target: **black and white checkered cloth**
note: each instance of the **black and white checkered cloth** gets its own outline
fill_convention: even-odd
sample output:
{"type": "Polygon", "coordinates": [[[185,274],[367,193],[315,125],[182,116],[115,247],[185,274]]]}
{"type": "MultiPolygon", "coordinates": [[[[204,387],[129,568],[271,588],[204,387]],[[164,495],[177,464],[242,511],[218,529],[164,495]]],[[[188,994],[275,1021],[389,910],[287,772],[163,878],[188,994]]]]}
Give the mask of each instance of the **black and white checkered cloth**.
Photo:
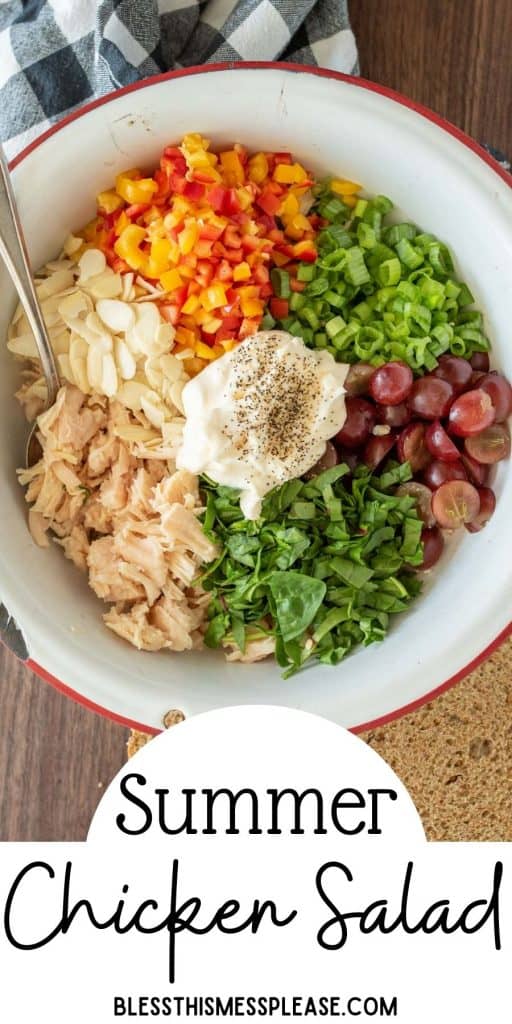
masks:
{"type": "Polygon", "coordinates": [[[348,73],[357,72],[357,50],[349,23],[346,0],[0,0],[0,134],[9,158],[70,111],[93,98],[162,71],[198,64],[227,61],[284,60],[323,66],[348,73]]]}

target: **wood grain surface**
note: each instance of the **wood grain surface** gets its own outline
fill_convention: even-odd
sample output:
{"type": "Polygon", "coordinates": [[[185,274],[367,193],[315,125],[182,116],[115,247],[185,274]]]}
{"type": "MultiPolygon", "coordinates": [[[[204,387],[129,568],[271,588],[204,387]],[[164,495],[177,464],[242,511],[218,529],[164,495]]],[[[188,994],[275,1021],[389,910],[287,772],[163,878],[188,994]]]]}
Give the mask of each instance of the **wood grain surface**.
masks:
{"type": "MultiPolygon", "coordinates": [[[[508,154],[512,153],[512,0],[350,0],[351,17],[359,45],[362,75],[405,93],[417,101],[426,104],[473,135],[508,154]]],[[[83,840],[101,793],[125,760],[127,735],[124,729],[79,707],[30,674],[5,650],[0,650],[0,840],[83,840]]],[[[408,775],[407,746],[417,716],[410,718],[368,738],[398,768],[408,775]]],[[[473,838],[471,818],[489,814],[489,797],[483,790],[464,813],[466,822],[453,833],[437,824],[436,838],[473,838]]],[[[502,757],[510,788],[512,764],[509,726],[503,729],[502,757]]],[[[481,764],[488,742],[480,726],[480,738],[472,739],[475,765],[481,764]]],[[[439,728],[446,705],[438,701],[425,714],[439,728]]],[[[506,678],[502,685],[499,708],[508,707],[509,718],[512,697],[506,678]]],[[[411,776],[411,789],[419,807],[426,795],[411,776]]],[[[448,758],[449,782],[457,783],[463,769],[455,763],[452,771],[448,758]]],[[[478,838],[512,838],[500,832],[499,819],[493,832],[478,838]]],[[[449,706],[451,721],[460,717],[453,705],[454,691],[449,706]]],[[[471,704],[463,725],[471,731],[471,704]]],[[[430,746],[428,732],[424,732],[425,753],[430,746]]],[[[457,699],[459,704],[465,691],[461,689],[457,699]]],[[[415,747],[414,760],[422,755],[415,747]]],[[[481,706],[474,713],[485,714],[481,706]]]]}

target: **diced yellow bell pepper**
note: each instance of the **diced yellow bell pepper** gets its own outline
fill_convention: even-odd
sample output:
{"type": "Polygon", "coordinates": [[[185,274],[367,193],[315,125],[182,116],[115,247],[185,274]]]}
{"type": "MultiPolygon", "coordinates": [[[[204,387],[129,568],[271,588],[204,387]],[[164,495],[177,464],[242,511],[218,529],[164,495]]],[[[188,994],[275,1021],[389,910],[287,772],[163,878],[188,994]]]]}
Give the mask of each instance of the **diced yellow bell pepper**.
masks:
{"type": "Polygon", "coordinates": [[[360,184],[346,180],[337,179],[333,179],[330,184],[331,190],[336,193],[344,197],[354,195],[360,192],[362,187],[360,184]]]}
{"type": "Polygon", "coordinates": [[[225,289],[221,283],[216,282],[204,289],[200,294],[201,303],[207,312],[226,305],[227,301],[225,289]]]}
{"type": "Polygon", "coordinates": [[[125,228],[129,226],[131,223],[124,210],[120,214],[116,221],[114,228],[116,236],[119,236],[125,228]]]}
{"type": "Polygon", "coordinates": [[[356,195],[347,195],[343,195],[343,200],[344,204],[350,208],[355,208],[356,204],[357,206],[358,196],[356,195]]]}
{"type": "Polygon", "coordinates": [[[307,179],[307,173],[303,167],[300,164],[297,163],[293,164],[277,164],[273,176],[274,180],[281,184],[299,184],[307,179]]]}
{"type": "Polygon", "coordinates": [[[182,308],[182,313],[186,315],[192,315],[196,313],[200,306],[200,300],[198,295],[194,294],[188,297],[182,308]]]}
{"type": "Polygon", "coordinates": [[[290,218],[292,218],[299,214],[300,210],[298,199],[294,193],[290,191],[286,196],[277,211],[278,215],[286,221],[290,218]]]}
{"type": "Polygon", "coordinates": [[[251,277],[251,269],[249,265],[245,260],[235,266],[233,270],[233,280],[237,282],[247,280],[251,277]]]}
{"type": "Polygon", "coordinates": [[[264,153],[261,152],[254,155],[248,162],[248,175],[249,179],[257,184],[261,184],[268,177],[269,171],[268,161],[264,153]]]}
{"type": "Polygon", "coordinates": [[[145,262],[146,258],[139,247],[146,236],[146,229],[132,224],[124,229],[114,245],[114,249],[117,255],[127,263],[133,270],[137,270],[141,268],[145,262]]]}
{"type": "Polygon", "coordinates": [[[260,299],[254,298],[241,298],[241,307],[244,317],[251,318],[259,316],[263,314],[263,303],[260,299]]]}
{"type": "Polygon", "coordinates": [[[191,280],[195,278],[195,268],[182,264],[181,263],[179,267],[182,277],[188,280],[191,280]]]}
{"type": "Polygon", "coordinates": [[[151,206],[143,215],[143,219],[146,224],[151,224],[156,225],[156,222],[159,222],[163,231],[163,227],[161,211],[157,206],[151,206]]]}
{"type": "Polygon", "coordinates": [[[178,269],[170,269],[161,274],[160,279],[160,283],[166,291],[171,292],[178,288],[180,288],[182,284],[182,277],[178,269]]]}
{"type": "Polygon", "coordinates": [[[238,153],[234,150],[220,152],[220,161],[224,182],[229,187],[234,187],[242,185],[245,179],[244,168],[242,164],[238,153]]]}
{"type": "Polygon", "coordinates": [[[259,294],[259,287],[256,285],[251,285],[247,286],[244,286],[237,290],[241,299],[247,299],[257,297],[259,294]]]}
{"type": "Polygon", "coordinates": [[[99,193],[96,198],[98,210],[106,214],[110,214],[120,207],[123,202],[122,198],[112,190],[108,190],[99,193]]]}
{"type": "Polygon", "coordinates": [[[151,202],[152,195],[158,190],[158,184],[151,178],[142,178],[134,179],[130,178],[125,175],[119,175],[116,179],[116,191],[128,204],[143,204],[151,202]]]}
{"type": "Polygon", "coordinates": [[[238,188],[236,192],[237,197],[241,207],[244,212],[252,205],[253,201],[253,197],[250,191],[244,188],[238,188]]]}
{"type": "Polygon", "coordinates": [[[288,236],[296,240],[300,240],[303,236],[304,232],[311,230],[311,225],[308,219],[303,214],[299,213],[289,221],[286,226],[285,231],[288,236]]]}
{"type": "Polygon", "coordinates": [[[203,137],[198,133],[187,133],[182,140],[182,146],[179,148],[186,149],[191,152],[204,149],[207,150],[210,145],[210,140],[203,137]]]}
{"type": "Polygon", "coordinates": [[[283,266],[290,261],[290,257],[276,250],[273,250],[272,255],[272,260],[275,265],[279,267],[283,266]]]}
{"type": "Polygon", "coordinates": [[[180,251],[184,256],[192,252],[199,236],[199,225],[193,221],[189,221],[178,235],[178,243],[180,251]]]}
{"type": "Polygon", "coordinates": [[[211,318],[204,323],[202,327],[203,331],[208,334],[214,334],[222,325],[222,320],[218,318],[211,318]]]}
{"type": "Polygon", "coordinates": [[[201,341],[197,341],[195,345],[195,351],[198,357],[202,358],[209,361],[216,359],[214,348],[201,341]]]}
{"type": "Polygon", "coordinates": [[[226,353],[227,352],[232,351],[238,343],[233,339],[225,339],[220,344],[226,353]]]}

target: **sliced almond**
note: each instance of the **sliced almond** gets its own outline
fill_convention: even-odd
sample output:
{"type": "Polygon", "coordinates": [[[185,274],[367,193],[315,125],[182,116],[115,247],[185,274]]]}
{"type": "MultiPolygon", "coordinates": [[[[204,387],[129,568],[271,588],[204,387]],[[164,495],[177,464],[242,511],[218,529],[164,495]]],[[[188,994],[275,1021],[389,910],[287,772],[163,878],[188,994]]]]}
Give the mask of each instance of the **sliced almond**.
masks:
{"type": "Polygon", "coordinates": [[[105,271],[106,265],[106,259],[104,254],[101,250],[95,249],[87,249],[82,255],[78,261],[79,275],[79,283],[81,284],[100,275],[105,271]]]}
{"type": "Polygon", "coordinates": [[[122,291],[122,286],[121,275],[114,273],[109,268],[103,273],[86,281],[86,286],[88,291],[94,299],[111,298],[115,298],[121,295],[122,291]]]}
{"type": "Polygon", "coordinates": [[[159,430],[161,429],[165,420],[166,416],[165,408],[154,392],[153,394],[155,398],[144,395],[141,398],[141,403],[142,409],[148,420],[151,424],[159,430]]]}
{"type": "Polygon", "coordinates": [[[96,306],[97,313],[105,325],[115,334],[124,333],[135,323],[135,313],[131,306],[125,301],[113,299],[99,299],[96,306]]]}
{"type": "Polygon", "coordinates": [[[57,356],[57,360],[60,376],[63,377],[71,383],[74,384],[75,380],[73,372],[68,354],[62,354],[57,356]]]}
{"type": "Polygon", "coordinates": [[[83,239],[79,237],[72,234],[69,234],[65,241],[63,246],[63,250],[66,254],[66,255],[70,256],[77,252],[83,244],[83,239]]]}
{"type": "Polygon", "coordinates": [[[89,345],[87,357],[87,373],[89,384],[92,390],[101,392],[102,388],[103,364],[103,358],[104,354],[99,346],[93,344],[89,345]]]}
{"type": "Polygon", "coordinates": [[[66,289],[70,288],[74,283],[74,276],[72,270],[68,269],[63,269],[52,274],[41,283],[36,285],[36,290],[40,300],[61,292],[66,289]]]}
{"type": "Polygon", "coordinates": [[[118,378],[115,360],[112,354],[110,353],[103,356],[102,385],[102,390],[108,397],[112,397],[116,394],[118,387],[118,378]]]}
{"type": "Polygon", "coordinates": [[[130,380],[135,376],[136,370],[136,363],[134,357],[125,341],[117,337],[114,341],[114,349],[116,364],[121,377],[125,380],[130,380]]]}
{"type": "Polygon", "coordinates": [[[63,320],[67,323],[69,318],[76,318],[82,314],[86,314],[92,310],[92,304],[90,299],[84,292],[77,289],[62,299],[58,306],[58,311],[63,320]]]}

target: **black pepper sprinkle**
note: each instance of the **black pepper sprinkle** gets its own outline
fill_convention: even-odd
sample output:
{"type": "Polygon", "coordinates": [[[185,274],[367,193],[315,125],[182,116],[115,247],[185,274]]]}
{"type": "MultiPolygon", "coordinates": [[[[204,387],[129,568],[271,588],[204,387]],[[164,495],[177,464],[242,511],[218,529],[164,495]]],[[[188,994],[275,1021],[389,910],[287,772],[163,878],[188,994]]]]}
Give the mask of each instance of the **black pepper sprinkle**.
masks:
{"type": "Polygon", "coordinates": [[[283,337],[278,333],[266,332],[258,335],[258,350],[256,355],[249,341],[237,349],[232,362],[234,373],[233,393],[235,400],[233,437],[236,438],[239,457],[243,459],[249,455],[248,441],[251,437],[251,450],[257,449],[260,458],[273,458],[287,463],[286,476],[298,474],[310,450],[313,424],[321,397],[317,363],[314,357],[298,359],[290,356],[290,352],[276,353],[276,349],[283,337]]]}

